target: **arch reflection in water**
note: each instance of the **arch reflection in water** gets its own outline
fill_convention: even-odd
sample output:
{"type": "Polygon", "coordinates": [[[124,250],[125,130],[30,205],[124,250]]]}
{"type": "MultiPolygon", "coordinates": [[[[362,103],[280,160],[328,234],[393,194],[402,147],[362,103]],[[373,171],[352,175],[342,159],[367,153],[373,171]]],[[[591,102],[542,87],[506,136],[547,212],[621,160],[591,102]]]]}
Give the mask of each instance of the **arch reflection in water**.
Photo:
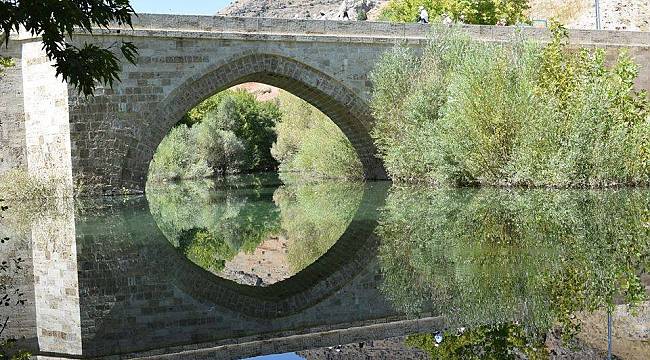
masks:
{"type": "Polygon", "coordinates": [[[284,175],[285,185],[275,174],[233,176],[213,181],[186,181],[181,183],[150,185],[147,196],[152,214],[161,230],[172,244],[185,256],[195,264],[221,277],[246,285],[267,286],[289,278],[313,263],[330,249],[348,227],[359,207],[363,196],[364,184],[357,182],[325,181],[313,182],[284,175]]]}
{"type": "MultiPolygon", "coordinates": [[[[429,190],[413,188],[393,188],[380,220],[380,262],[384,279],[382,291],[398,309],[413,313],[429,310],[446,318],[449,331],[444,334],[445,341],[438,345],[432,334],[410,337],[409,343],[427,350],[434,358],[472,358],[478,354],[493,358],[512,357],[515,350],[532,358],[550,355],[546,346],[554,329],[566,339],[575,336],[599,344],[595,334],[581,333],[580,326],[590,312],[623,304],[647,305],[647,296],[642,279],[649,269],[650,243],[650,190],[594,191],[518,190],[477,189],[459,190],[429,190]]],[[[627,329],[643,338],[643,329],[627,329]]],[[[593,329],[599,327],[593,323],[585,328],[593,329]]],[[[650,348],[645,346],[645,355],[650,354],[650,348]]]]}

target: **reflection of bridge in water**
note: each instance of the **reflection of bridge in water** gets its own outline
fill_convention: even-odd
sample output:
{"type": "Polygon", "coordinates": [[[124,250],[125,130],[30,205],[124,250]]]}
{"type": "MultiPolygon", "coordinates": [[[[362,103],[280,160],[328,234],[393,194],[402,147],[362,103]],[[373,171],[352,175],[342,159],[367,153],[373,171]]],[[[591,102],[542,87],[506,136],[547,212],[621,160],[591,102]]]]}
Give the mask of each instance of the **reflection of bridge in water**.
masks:
{"type": "Polygon", "coordinates": [[[338,242],[322,257],[295,276],[268,287],[250,287],[220,278],[196,266],[179,253],[160,232],[143,199],[133,199],[122,205],[112,202],[96,204],[75,215],[70,203],[55,220],[33,222],[25,256],[35,277],[26,276],[28,306],[16,314],[11,335],[25,336],[35,354],[65,358],[114,356],[141,357],[166,355],[200,357],[233,358],[300,350],[395,337],[439,328],[442,324],[435,318],[408,320],[394,310],[377,289],[380,279],[376,258],[377,240],[373,233],[376,222],[376,212],[386,193],[385,185],[368,186],[351,225],[338,242]],[[60,229],[77,229],[69,233],[60,229]]]}

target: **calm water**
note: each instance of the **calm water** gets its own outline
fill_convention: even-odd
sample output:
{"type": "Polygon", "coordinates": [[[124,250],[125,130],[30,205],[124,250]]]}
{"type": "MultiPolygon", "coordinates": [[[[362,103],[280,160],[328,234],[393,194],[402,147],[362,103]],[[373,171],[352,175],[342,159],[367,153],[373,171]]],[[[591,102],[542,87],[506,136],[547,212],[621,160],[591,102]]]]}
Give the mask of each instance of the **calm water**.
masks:
{"type": "Polygon", "coordinates": [[[650,358],[650,307],[646,301],[650,252],[650,190],[573,191],[472,189],[452,190],[394,186],[380,182],[307,181],[286,176],[252,175],[219,180],[149,186],[145,197],[107,198],[64,201],[36,207],[25,204],[7,204],[0,225],[0,285],[2,338],[18,338],[17,347],[36,354],[65,358],[91,358],[104,357],[240,358],[283,353],[277,358],[342,359],[372,358],[405,359],[604,358],[608,349],[607,317],[613,320],[611,343],[615,356],[625,359],[650,358]]]}

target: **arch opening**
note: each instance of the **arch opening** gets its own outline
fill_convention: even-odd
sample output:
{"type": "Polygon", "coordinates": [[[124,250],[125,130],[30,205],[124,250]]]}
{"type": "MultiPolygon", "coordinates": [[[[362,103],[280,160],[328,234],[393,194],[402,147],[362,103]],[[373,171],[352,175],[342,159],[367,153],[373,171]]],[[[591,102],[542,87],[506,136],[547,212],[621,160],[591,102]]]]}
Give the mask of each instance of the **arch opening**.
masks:
{"type": "Polygon", "coordinates": [[[137,155],[146,157],[145,166],[137,166],[143,162],[135,161],[132,165],[133,176],[147,181],[148,167],[158,146],[171,129],[193,108],[211,96],[237,85],[250,82],[258,82],[285,90],[312,105],[332,120],[351,143],[362,165],[364,179],[373,180],[388,179],[382,163],[376,156],[376,149],[370,136],[372,117],[368,105],[352,91],[326,74],[293,60],[278,56],[257,54],[244,56],[232,61],[214,66],[206,71],[204,75],[187,80],[175,90],[151,113],[148,123],[150,130],[137,155]]]}

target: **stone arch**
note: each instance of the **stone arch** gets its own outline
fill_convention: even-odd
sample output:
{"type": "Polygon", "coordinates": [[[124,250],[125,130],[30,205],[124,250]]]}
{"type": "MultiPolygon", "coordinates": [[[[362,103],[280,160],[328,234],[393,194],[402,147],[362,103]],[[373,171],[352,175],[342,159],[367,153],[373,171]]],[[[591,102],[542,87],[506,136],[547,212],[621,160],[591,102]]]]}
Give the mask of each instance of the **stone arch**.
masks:
{"type": "Polygon", "coordinates": [[[351,90],[330,76],[298,61],[281,56],[269,54],[245,54],[228,61],[220,62],[210,67],[199,75],[188,79],[169,94],[152,113],[149,123],[152,127],[144,140],[144,151],[146,158],[137,162],[133,174],[135,178],[146,179],[149,163],[158,145],[174,125],[192,108],[212,95],[236,85],[247,82],[260,82],[286,90],[315,106],[332,120],[342,131],[350,141],[355,149],[363,166],[365,179],[387,179],[383,164],[376,156],[376,149],[369,134],[373,121],[369,105],[351,90]]]}

